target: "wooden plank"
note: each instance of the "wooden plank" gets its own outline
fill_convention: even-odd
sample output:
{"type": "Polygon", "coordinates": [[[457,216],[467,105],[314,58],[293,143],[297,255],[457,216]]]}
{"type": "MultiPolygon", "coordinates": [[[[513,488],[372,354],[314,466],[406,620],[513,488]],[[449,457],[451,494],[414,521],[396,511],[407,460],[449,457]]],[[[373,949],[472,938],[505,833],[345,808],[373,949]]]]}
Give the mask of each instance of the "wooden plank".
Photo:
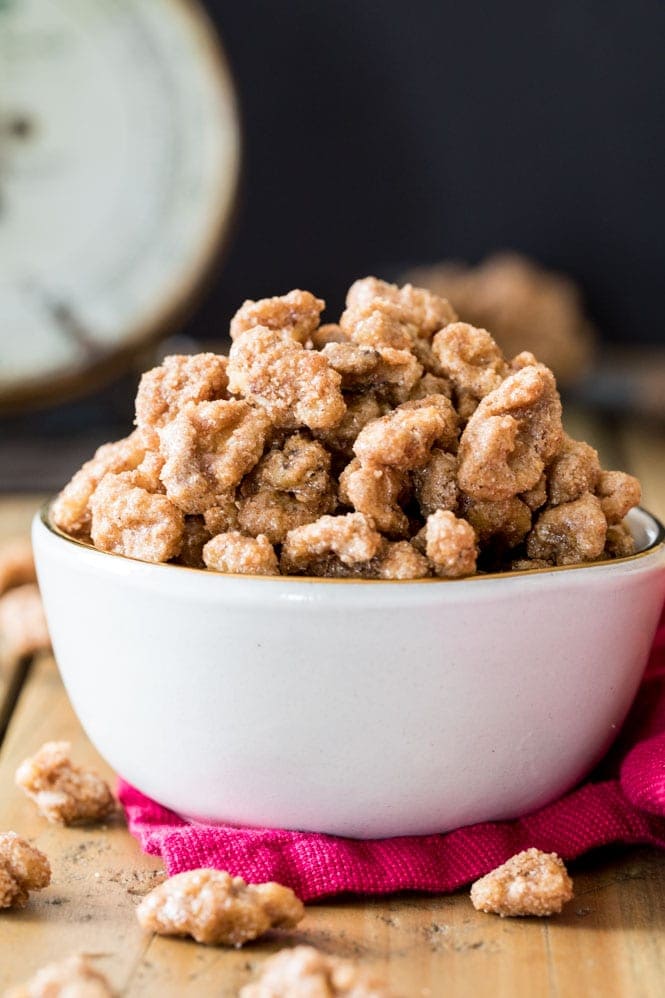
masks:
{"type": "Polygon", "coordinates": [[[78,951],[100,954],[96,962],[122,996],[235,996],[267,955],[283,944],[310,943],[325,951],[356,959],[385,976],[394,995],[499,998],[555,994],[656,996],[659,992],[665,960],[662,929],[665,919],[665,859],[651,851],[632,851],[617,860],[588,863],[576,877],[577,898],[564,915],[549,922],[504,920],[474,912],[465,891],[452,896],[410,897],[310,905],[299,931],[234,951],[201,947],[189,941],[151,938],[139,930],[133,907],[161,867],[157,860],[142,855],[120,821],[99,829],[60,829],[41,820],[30,803],[13,788],[13,774],[19,762],[48,738],[66,738],[72,741],[77,759],[113,776],[88,742],[72,712],[51,659],[41,658],[22,696],[0,757],[0,828],[11,828],[29,837],[50,856],[54,873],[53,886],[34,896],[26,911],[0,913],[0,989],[19,982],[47,961],[78,951]]]}

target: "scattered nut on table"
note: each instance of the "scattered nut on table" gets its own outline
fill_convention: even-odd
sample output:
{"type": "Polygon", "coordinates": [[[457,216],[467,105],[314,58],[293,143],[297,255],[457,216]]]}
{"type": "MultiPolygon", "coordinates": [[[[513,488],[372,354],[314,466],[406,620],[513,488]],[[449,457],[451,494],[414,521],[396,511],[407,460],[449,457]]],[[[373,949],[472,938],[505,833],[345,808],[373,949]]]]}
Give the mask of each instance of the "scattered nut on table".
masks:
{"type": "Polygon", "coordinates": [[[143,929],[163,935],[191,936],[200,943],[230,945],[238,947],[274,928],[293,929],[304,916],[304,906],[292,890],[277,883],[248,884],[240,877],[232,877],[226,872],[210,869],[198,869],[178,874],[170,878],[150,892],[137,908],[137,917],[143,929]]]}
{"type": "Polygon", "coordinates": [[[36,803],[40,813],[50,822],[66,825],[104,820],[116,811],[116,802],[106,782],[93,771],[74,765],[70,759],[71,745],[67,742],[46,742],[35,755],[25,760],[18,768],[15,778],[16,784],[36,803]]]}
{"type": "Polygon", "coordinates": [[[27,904],[30,890],[42,890],[49,885],[51,878],[51,869],[48,859],[43,853],[13,831],[0,834],[0,908],[22,908],[27,904]]]}
{"type": "Polygon", "coordinates": [[[563,905],[573,898],[573,884],[564,864],[556,853],[545,853],[533,847],[517,854],[473,884],[471,890],[471,899],[476,910],[505,916],[546,916],[561,912],[563,905]]]}
{"type": "Polygon", "coordinates": [[[382,983],[352,962],[324,954],[311,946],[298,946],[291,949],[283,949],[266,961],[257,980],[243,987],[240,992],[240,998],[389,998],[388,992],[382,983]]]}
{"type": "Polygon", "coordinates": [[[11,540],[3,544],[0,548],[0,595],[18,586],[36,582],[36,575],[31,543],[28,538],[19,537],[11,540]]]}
{"type": "Polygon", "coordinates": [[[86,957],[77,955],[49,964],[38,970],[30,980],[5,992],[4,998],[112,998],[113,993],[106,978],[94,968],[86,957]]]}
{"type": "Polygon", "coordinates": [[[37,585],[33,583],[27,583],[11,589],[0,597],[0,639],[4,652],[13,658],[21,658],[50,648],[50,640],[40,594],[37,585]]]}

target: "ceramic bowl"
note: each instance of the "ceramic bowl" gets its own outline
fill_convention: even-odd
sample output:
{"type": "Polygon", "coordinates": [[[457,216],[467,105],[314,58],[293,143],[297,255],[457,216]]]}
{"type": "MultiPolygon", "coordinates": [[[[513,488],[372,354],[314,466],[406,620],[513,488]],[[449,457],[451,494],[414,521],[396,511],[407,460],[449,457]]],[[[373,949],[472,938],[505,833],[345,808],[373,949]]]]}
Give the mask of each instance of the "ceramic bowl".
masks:
{"type": "Polygon", "coordinates": [[[650,514],[638,508],[628,518],[640,552],[629,558],[577,567],[447,581],[391,582],[229,576],[181,567],[146,563],[97,551],[56,531],[45,513],[35,519],[33,538],[41,589],[56,656],[70,698],[90,738],[112,766],[140,790],[180,814],[198,820],[303,829],[363,838],[439,832],[478,821],[512,818],[540,807],[575,784],[609,747],[637,690],[665,594],[664,530],[650,514]]]}

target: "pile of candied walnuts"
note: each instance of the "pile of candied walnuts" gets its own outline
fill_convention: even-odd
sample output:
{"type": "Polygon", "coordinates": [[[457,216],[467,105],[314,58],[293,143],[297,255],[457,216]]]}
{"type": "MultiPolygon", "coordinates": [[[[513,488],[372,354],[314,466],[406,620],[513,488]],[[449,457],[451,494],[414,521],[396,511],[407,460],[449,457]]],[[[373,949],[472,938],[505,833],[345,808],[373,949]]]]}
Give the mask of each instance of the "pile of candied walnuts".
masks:
{"type": "Polygon", "coordinates": [[[171,562],[228,573],[392,579],[457,578],[477,573],[550,567],[624,556],[633,553],[633,539],[622,519],[640,499],[640,483],[626,473],[602,470],[596,450],[564,433],[560,399],[552,372],[527,351],[508,361],[489,332],[459,321],[448,301],[426,290],[366,278],[351,285],[339,324],[319,324],[324,302],[305,290],[244,304],[232,319],[230,355],[167,356],[162,365],[143,375],[136,399],[136,430],[126,439],[102,446],[56,498],[50,514],[58,528],[103,550],[153,562],[171,562]]]}

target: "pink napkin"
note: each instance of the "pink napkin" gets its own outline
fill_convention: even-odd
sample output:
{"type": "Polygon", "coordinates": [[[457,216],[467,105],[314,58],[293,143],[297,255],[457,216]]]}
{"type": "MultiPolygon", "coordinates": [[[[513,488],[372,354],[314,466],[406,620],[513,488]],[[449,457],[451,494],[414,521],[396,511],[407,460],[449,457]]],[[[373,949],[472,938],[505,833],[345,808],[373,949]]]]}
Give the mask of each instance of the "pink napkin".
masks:
{"type": "Polygon", "coordinates": [[[480,876],[521,850],[533,846],[572,859],[591,849],[614,842],[651,844],[665,848],[665,616],[664,612],[638,697],[617,741],[599,767],[579,788],[544,808],[519,820],[478,824],[440,835],[372,840],[359,840],[277,829],[191,824],[144,796],[124,781],[119,781],[119,797],[124,806],[131,831],[146,852],[161,856],[169,875],[199,867],[221,868],[255,883],[274,880],[291,887],[304,901],[343,893],[382,894],[405,890],[449,892],[480,876]]]}

